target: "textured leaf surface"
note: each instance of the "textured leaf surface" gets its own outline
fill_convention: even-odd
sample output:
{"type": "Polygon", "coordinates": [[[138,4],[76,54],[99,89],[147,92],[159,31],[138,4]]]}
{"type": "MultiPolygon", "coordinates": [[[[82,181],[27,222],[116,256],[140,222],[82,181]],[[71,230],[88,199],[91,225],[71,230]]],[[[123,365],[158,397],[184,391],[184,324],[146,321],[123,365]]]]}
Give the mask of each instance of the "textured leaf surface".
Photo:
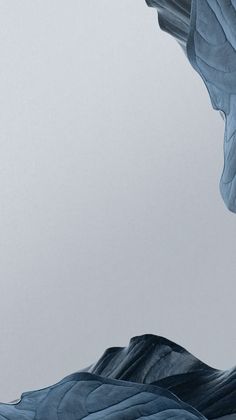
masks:
{"type": "Polygon", "coordinates": [[[90,372],[107,377],[149,384],[155,384],[171,391],[181,399],[196,408],[205,415],[208,419],[222,418],[226,415],[233,414],[236,420],[236,368],[226,371],[217,370],[205,364],[196,358],[180,346],[164,338],[149,334],[141,336],[133,337],[127,347],[120,347],[107,349],[99,360],[89,368],[90,372]]]}
{"type": "Polygon", "coordinates": [[[145,385],[99,377],[90,373],[80,372],[71,375],[65,378],[60,382],[52,386],[41,390],[23,393],[21,400],[18,404],[0,404],[0,420],[79,420],[84,419],[135,420],[142,419],[153,420],[182,419],[191,420],[204,419],[204,417],[195,410],[181,401],[169,392],[154,385],[145,385]]]}
{"type": "Polygon", "coordinates": [[[150,334],[133,337],[127,347],[112,347],[107,349],[97,362],[77,372],[70,375],[53,385],[42,389],[23,393],[18,403],[0,404],[0,420],[68,420],[93,419],[130,420],[147,419],[151,420],[158,419],[164,420],[171,419],[211,419],[236,420],[236,368],[226,371],[215,369],[200,361],[182,347],[167,339],[150,334]]]}
{"type": "Polygon", "coordinates": [[[159,23],[161,28],[174,36],[182,45],[186,51],[187,57],[194,68],[199,74],[203,80],[208,90],[213,108],[220,111],[225,120],[224,151],[224,166],[222,175],[220,181],[220,191],[226,205],[231,212],[236,212],[236,0],[230,0],[179,0],[146,0],[148,5],[157,8],[159,15],[159,23]]]}

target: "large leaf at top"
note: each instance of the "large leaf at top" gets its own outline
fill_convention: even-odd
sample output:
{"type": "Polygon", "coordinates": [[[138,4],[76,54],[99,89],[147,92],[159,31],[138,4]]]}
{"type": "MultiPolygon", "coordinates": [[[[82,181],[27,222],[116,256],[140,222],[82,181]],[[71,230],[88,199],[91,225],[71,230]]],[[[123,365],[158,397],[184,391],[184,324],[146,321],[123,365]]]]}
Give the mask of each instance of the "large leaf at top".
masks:
{"type": "Polygon", "coordinates": [[[201,77],[207,88],[213,108],[220,111],[224,118],[225,122],[224,147],[224,166],[222,175],[220,181],[220,188],[221,194],[226,205],[230,211],[236,212],[236,0],[146,0],[148,5],[157,8],[159,15],[159,19],[160,27],[174,36],[182,45],[191,64],[201,77]]]}

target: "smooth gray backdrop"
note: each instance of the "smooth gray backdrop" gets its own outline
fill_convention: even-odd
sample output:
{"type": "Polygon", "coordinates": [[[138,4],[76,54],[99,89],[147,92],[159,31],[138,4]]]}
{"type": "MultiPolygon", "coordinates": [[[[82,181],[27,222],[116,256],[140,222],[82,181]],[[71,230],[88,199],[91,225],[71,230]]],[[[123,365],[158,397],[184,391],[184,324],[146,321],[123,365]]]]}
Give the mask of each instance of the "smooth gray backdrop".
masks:
{"type": "Polygon", "coordinates": [[[236,216],[226,209],[220,196],[218,185],[223,163],[223,120],[217,112],[212,110],[208,94],[199,76],[194,72],[177,42],[159,29],[155,10],[147,8],[144,0],[10,0],[0,0],[0,235],[0,401],[10,401],[25,391],[44,387],[93,362],[110,346],[125,346],[132,336],[147,333],[163,335],[181,344],[204,361],[216,367],[227,368],[235,364],[235,324],[236,216]]]}

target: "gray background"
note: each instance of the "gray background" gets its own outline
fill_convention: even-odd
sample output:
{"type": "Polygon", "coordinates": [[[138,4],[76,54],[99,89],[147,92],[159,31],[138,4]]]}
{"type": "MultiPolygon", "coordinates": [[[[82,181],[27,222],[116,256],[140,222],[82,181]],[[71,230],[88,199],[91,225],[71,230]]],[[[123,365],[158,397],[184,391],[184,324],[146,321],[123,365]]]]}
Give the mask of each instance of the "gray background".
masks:
{"type": "Polygon", "coordinates": [[[0,259],[1,302],[0,309],[0,401],[8,401],[17,397],[24,391],[46,386],[93,362],[110,346],[125,346],[132,336],[147,333],[163,335],[181,344],[207,363],[220,368],[228,368],[235,364],[235,268],[236,216],[226,210],[217,188],[223,164],[223,120],[217,112],[212,110],[207,92],[200,78],[193,70],[176,41],[159,29],[155,10],[148,8],[143,0],[62,0],[1,0],[0,31],[0,192],[0,259]]]}

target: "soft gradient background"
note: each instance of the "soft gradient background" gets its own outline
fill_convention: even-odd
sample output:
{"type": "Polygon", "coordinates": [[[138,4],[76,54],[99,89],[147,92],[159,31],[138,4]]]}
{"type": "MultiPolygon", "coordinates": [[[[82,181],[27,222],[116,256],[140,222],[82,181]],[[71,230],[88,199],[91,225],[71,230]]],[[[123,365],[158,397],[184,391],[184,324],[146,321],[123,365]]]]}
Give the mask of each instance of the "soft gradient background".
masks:
{"type": "Polygon", "coordinates": [[[132,336],[147,333],[163,335],[181,344],[204,361],[218,368],[228,368],[235,364],[235,328],[236,216],[225,208],[218,189],[223,162],[223,139],[224,123],[218,112],[212,110],[208,94],[199,76],[193,70],[177,42],[159,29],[155,10],[147,8],[144,0],[20,0],[1,0],[0,29],[0,250],[0,401],[11,401],[25,391],[47,386],[95,361],[108,346],[126,346],[132,336]]]}

